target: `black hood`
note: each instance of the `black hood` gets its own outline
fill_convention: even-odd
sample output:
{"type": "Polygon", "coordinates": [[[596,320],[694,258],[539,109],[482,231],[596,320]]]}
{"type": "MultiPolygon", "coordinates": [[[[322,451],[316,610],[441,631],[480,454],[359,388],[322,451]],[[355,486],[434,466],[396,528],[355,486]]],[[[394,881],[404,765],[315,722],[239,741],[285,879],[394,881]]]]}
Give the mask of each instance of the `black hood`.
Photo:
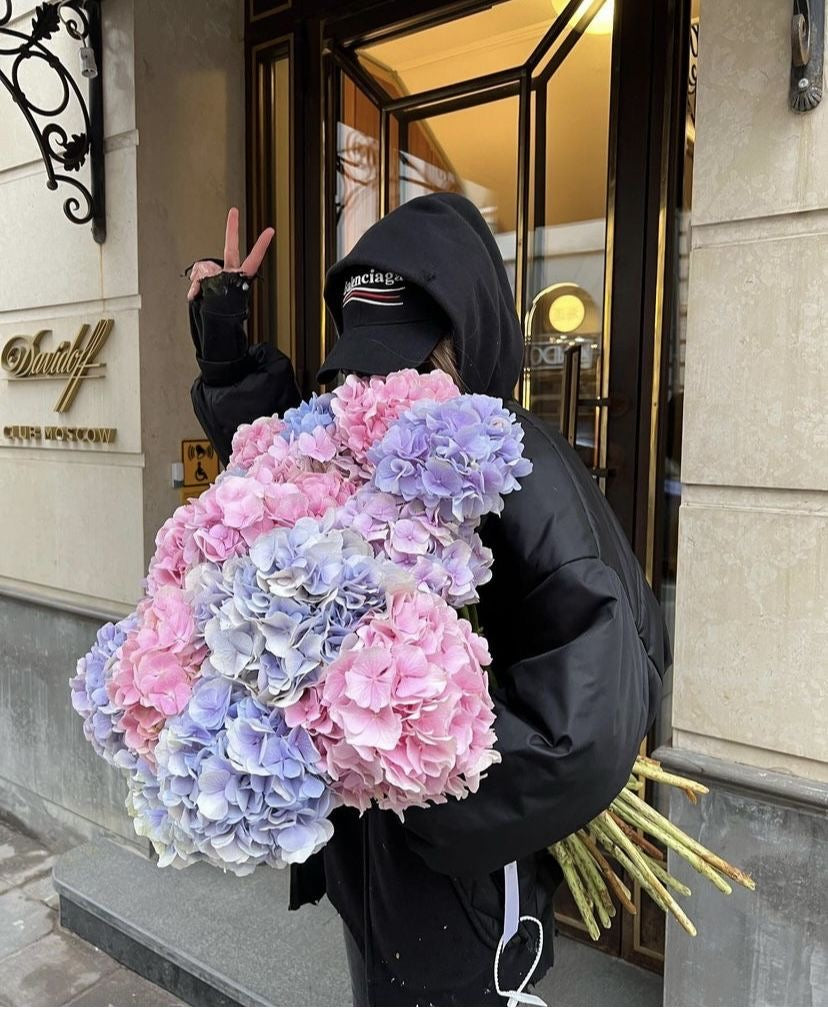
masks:
{"type": "Polygon", "coordinates": [[[459,194],[443,193],[418,197],[388,214],[361,237],[350,253],[331,268],[327,276],[324,297],[340,334],[342,330],[342,300],[346,278],[355,268],[367,266],[396,273],[426,290],[445,312],[451,324],[461,377],[469,391],[511,398],[520,373],[523,353],[523,338],[503,260],[490,229],[473,203],[459,194]]]}

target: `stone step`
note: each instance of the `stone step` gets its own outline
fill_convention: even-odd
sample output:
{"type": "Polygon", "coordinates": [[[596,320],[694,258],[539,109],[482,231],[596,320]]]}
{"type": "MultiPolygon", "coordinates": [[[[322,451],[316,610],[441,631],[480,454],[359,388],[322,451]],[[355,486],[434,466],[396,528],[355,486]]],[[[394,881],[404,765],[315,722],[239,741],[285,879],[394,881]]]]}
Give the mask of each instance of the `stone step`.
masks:
{"type": "Polygon", "coordinates": [[[118,961],[192,1005],[217,1006],[318,1006],[351,1005],[351,995],[339,917],[326,900],[293,913],[288,911],[288,872],[263,868],[242,879],[202,863],[183,870],[159,869],[153,862],[111,840],[101,838],[64,853],[55,863],[53,878],[60,898],[60,924],[115,957],[118,961]]]}
{"type": "MultiPolygon", "coordinates": [[[[288,912],[289,872],[263,868],[241,879],[201,863],[184,870],[161,870],[141,854],[103,837],[64,853],[54,864],[54,882],[59,895],[62,925],[189,1004],[207,1006],[351,1006],[351,995],[340,920],[327,900],[294,912],[288,912]]],[[[661,1004],[662,978],[558,934],[555,943],[555,966],[536,988],[550,1006],[656,1006],[661,1004]]]]}

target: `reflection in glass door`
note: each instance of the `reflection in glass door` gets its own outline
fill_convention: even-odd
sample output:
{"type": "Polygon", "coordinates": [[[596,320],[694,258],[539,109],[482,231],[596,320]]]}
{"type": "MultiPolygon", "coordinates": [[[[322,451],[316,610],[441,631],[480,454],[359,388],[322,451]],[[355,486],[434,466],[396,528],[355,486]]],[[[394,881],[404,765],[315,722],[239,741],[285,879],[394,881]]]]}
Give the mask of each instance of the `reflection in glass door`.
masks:
{"type": "Polygon", "coordinates": [[[377,105],[350,76],[343,72],[338,78],[335,99],[338,109],[336,121],[335,186],[333,226],[335,234],[332,246],[335,252],[334,260],[341,258],[349,252],[357,240],[380,216],[380,172],[379,155],[380,113],[377,105]]]}
{"type": "MultiPolygon", "coordinates": [[[[605,314],[608,170],[613,20],[613,2],[599,4],[574,45],[566,35],[544,55],[533,74],[531,111],[533,131],[529,217],[525,372],[523,401],[535,413],[555,421],[599,481],[606,475],[601,410],[607,405],[604,393],[605,314]]],[[[569,22],[575,27],[587,15],[590,4],[583,4],[569,22]]],[[[557,0],[558,11],[565,5],[557,0]]]]}
{"type": "Polygon", "coordinates": [[[607,189],[613,0],[511,0],[476,14],[349,51],[333,46],[332,106],[338,111],[330,132],[337,146],[327,185],[334,198],[335,222],[328,229],[328,264],[346,254],[361,233],[384,212],[421,194],[437,191],[460,191],[474,201],[490,225],[507,266],[526,337],[525,369],[517,395],[525,405],[562,428],[600,482],[605,474],[601,414],[606,402],[604,305],[607,189]]]}

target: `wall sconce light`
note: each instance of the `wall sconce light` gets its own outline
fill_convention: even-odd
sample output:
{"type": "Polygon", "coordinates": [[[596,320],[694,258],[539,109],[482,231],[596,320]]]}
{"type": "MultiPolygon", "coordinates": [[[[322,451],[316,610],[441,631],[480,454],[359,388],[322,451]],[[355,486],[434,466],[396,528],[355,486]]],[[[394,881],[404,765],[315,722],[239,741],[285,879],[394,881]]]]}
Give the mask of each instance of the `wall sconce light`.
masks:
{"type": "Polygon", "coordinates": [[[825,0],[794,0],[791,27],[791,45],[790,102],[791,108],[797,111],[807,111],[816,107],[822,99],[823,89],[824,26],[825,20],[825,0]]]}
{"type": "Polygon", "coordinates": [[[583,323],[586,316],[586,308],[582,299],[574,293],[569,292],[556,297],[549,306],[548,311],[549,322],[554,330],[559,333],[566,334],[577,331],[583,323]]]}
{"type": "Polygon", "coordinates": [[[36,7],[28,32],[9,27],[13,21],[11,0],[0,0],[0,82],[11,96],[35,137],[46,170],[48,190],[57,190],[60,184],[75,189],[64,201],[63,208],[68,219],[75,224],[91,223],[95,242],[104,243],[106,236],[103,124],[101,18],[99,0],[47,0],[36,7]],[[80,75],[89,81],[87,102],[71,72],[48,47],[49,40],[63,30],[79,44],[80,75]],[[50,74],[47,88],[57,86],[57,98],[48,100],[32,93],[45,69],[50,74]],[[67,110],[79,111],[83,129],[74,134],[58,120],[67,110]],[[89,157],[91,185],[87,188],[77,175],[89,157]],[[28,88],[25,82],[26,74],[32,74],[28,88]]]}

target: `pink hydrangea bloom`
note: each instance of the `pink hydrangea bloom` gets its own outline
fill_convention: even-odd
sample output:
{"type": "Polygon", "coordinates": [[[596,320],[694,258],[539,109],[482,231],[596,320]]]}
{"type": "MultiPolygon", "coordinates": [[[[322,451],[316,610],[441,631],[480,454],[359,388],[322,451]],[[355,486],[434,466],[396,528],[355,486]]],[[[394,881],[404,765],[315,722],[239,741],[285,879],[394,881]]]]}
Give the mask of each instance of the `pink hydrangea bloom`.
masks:
{"type": "Polygon", "coordinates": [[[319,462],[329,462],[333,460],[339,450],[335,442],[325,427],[319,426],[310,433],[300,433],[295,439],[295,446],[301,455],[319,462]]]}
{"type": "Polygon", "coordinates": [[[289,726],[302,725],[310,732],[344,803],[364,810],[372,802],[401,814],[406,807],[446,801],[448,797],[462,798],[477,789],[482,772],[500,757],[494,749],[494,713],[484,668],[490,661],[486,642],[440,598],[428,592],[401,592],[390,596],[387,614],[372,618],[345,641],[341,655],[326,670],[322,680],[285,711],[289,726]]]}
{"type": "Polygon", "coordinates": [[[223,505],[219,498],[219,492],[225,484],[238,477],[223,474],[217,483],[211,486],[192,502],[192,552],[184,556],[188,566],[207,560],[218,563],[245,551],[245,547],[240,531],[226,524],[224,519],[227,506],[233,499],[231,491],[223,505]]]}
{"type": "Polygon", "coordinates": [[[139,754],[151,757],[155,745],[166,718],[181,713],[189,700],[192,686],[206,653],[206,648],[196,643],[196,630],[192,611],[182,591],[172,586],[163,586],[138,606],[138,625],[131,631],[122,648],[120,660],[115,664],[107,688],[109,699],[124,712],[117,726],[124,732],[126,745],[139,754]]]}
{"type": "Polygon", "coordinates": [[[198,554],[192,539],[196,526],[194,520],[194,502],[192,501],[179,507],[160,529],[156,537],[156,551],[149,564],[147,580],[147,590],[151,595],[162,586],[168,585],[183,587],[184,575],[188,564],[198,554]]]}
{"type": "Polygon", "coordinates": [[[255,525],[265,517],[265,487],[255,479],[248,476],[230,476],[215,488],[215,501],[221,512],[221,522],[228,527],[242,530],[255,525]]]}
{"type": "Polygon", "coordinates": [[[353,479],[359,474],[359,467],[347,450],[340,446],[324,428],[320,427],[310,434],[300,434],[289,442],[280,436],[275,439],[266,452],[258,457],[248,471],[248,477],[255,479],[264,486],[293,481],[296,477],[308,472],[319,473],[335,473],[347,479],[353,479]]]}
{"type": "Polygon", "coordinates": [[[285,423],[277,416],[259,418],[251,424],[243,424],[237,430],[232,439],[232,451],[229,463],[230,467],[237,466],[247,469],[261,455],[267,452],[273,441],[284,429],[285,423]]]}
{"type": "Polygon", "coordinates": [[[295,475],[302,471],[302,464],[296,452],[291,450],[291,445],[279,436],[269,448],[265,454],[261,455],[249,469],[247,475],[265,486],[276,483],[288,481],[295,475]]]}
{"type": "Polygon", "coordinates": [[[365,463],[368,449],[384,436],[389,426],[415,402],[426,400],[445,402],[459,395],[459,390],[448,375],[439,369],[423,375],[412,369],[406,369],[387,376],[363,379],[351,374],[334,394],[331,406],[340,440],[350,451],[358,462],[365,463]]]}
{"type": "Polygon", "coordinates": [[[331,507],[340,507],[354,494],[354,485],[338,473],[305,473],[295,478],[294,482],[307,499],[307,515],[311,517],[322,517],[331,507]]]}
{"type": "Polygon", "coordinates": [[[222,523],[215,523],[199,528],[194,535],[194,540],[204,560],[221,563],[233,556],[239,555],[244,552],[245,546],[241,532],[222,523]]]}

